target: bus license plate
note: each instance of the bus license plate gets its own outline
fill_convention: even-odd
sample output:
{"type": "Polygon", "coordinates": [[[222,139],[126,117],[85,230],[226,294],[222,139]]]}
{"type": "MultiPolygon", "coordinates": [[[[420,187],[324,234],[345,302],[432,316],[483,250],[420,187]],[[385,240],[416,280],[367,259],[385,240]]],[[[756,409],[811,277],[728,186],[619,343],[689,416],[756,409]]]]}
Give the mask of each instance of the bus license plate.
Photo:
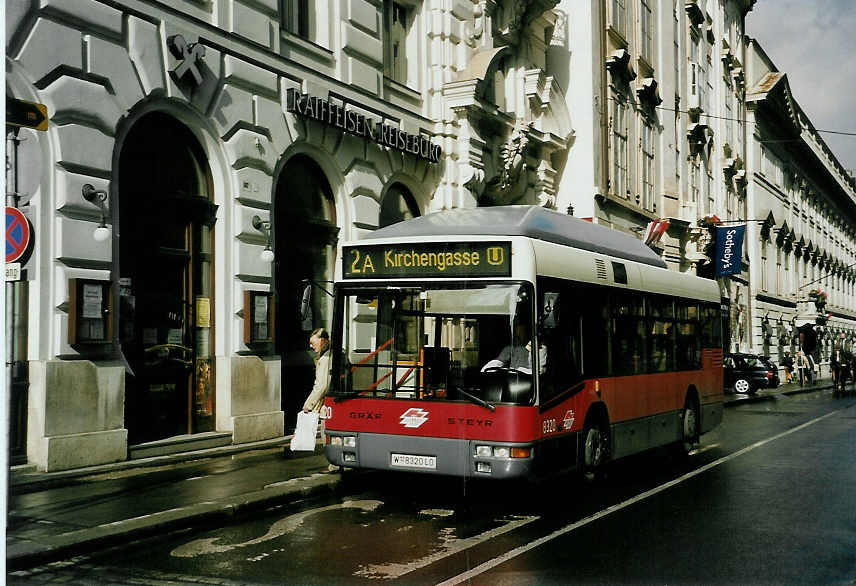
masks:
{"type": "Polygon", "coordinates": [[[436,456],[409,455],[407,454],[397,454],[393,453],[391,456],[391,461],[390,463],[392,467],[400,467],[436,470],[436,456]]]}

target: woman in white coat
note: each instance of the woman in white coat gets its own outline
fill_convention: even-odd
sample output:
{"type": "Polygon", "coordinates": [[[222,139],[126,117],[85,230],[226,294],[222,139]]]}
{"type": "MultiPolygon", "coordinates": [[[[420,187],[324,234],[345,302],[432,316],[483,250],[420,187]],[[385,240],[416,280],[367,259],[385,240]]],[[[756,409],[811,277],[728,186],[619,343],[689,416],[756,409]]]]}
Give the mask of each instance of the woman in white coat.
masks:
{"type": "MultiPolygon", "coordinates": [[[[315,365],[315,377],[313,387],[303,406],[303,412],[308,413],[312,411],[320,414],[324,402],[324,398],[329,389],[331,377],[331,368],[329,348],[329,333],[323,328],[318,328],[310,334],[309,345],[316,352],[315,365]]],[[[322,439],[324,435],[324,421],[321,417],[319,428],[322,439]]],[[[338,471],[340,467],[330,464],[326,472],[333,472],[338,471]]]]}

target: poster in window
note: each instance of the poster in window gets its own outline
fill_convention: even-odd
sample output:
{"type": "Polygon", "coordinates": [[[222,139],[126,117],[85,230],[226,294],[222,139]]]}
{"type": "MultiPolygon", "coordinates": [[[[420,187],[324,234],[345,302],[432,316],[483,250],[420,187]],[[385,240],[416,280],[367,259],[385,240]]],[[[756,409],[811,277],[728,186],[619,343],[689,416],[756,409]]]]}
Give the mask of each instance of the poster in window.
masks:
{"type": "Polygon", "coordinates": [[[206,297],[196,297],[196,326],[202,328],[210,328],[210,298],[206,297]]]}
{"type": "Polygon", "coordinates": [[[81,317],[88,319],[102,319],[102,314],[103,290],[101,284],[83,284],[83,303],[81,317]]]}
{"type": "Polygon", "coordinates": [[[257,324],[261,324],[266,323],[268,315],[268,297],[263,295],[258,295],[254,297],[254,322],[257,324]]]}
{"type": "Polygon", "coordinates": [[[181,345],[183,342],[183,330],[180,328],[169,328],[167,335],[167,344],[176,344],[181,345]]]}

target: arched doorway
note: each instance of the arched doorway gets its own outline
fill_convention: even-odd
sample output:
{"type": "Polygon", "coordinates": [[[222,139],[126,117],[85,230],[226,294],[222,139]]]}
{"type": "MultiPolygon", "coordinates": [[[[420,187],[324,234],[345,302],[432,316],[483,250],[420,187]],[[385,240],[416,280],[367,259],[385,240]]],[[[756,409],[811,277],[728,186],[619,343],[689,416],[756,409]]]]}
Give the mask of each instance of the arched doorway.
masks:
{"type": "Polygon", "coordinates": [[[294,427],[297,412],[311,389],[314,378],[313,356],[308,346],[308,334],[316,327],[331,327],[332,299],[325,291],[332,292],[332,277],[338,231],[333,193],[327,178],[316,162],[302,153],[291,158],[280,172],[275,194],[273,223],[277,301],[276,348],[282,360],[282,408],[285,414],[285,425],[288,430],[294,427]],[[311,283],[311,319],[301,320],[299,310],[304,290],[311,283]]]}
{"type": "Polygon", "coordinates": [[[416,217],[420,215],[419,209],[412,194],[406,187],[399,183],[395,183],[389,187],[381,202],[379,217],[379,227],[381,228],[408,219],[416,217]]]}
{"type": "Polygon", "coordinates": [[[189,129],[165,113],[155,112],[144,115],[136,122],[124,140],[119,162],[118,200],[119,208],[120,340],[123,352],[133,372],[126,375],[126,424],[131,445],[175,436],[214,430],[213,315],[213,283],[214,277],[213,232],[216,210],[210,199],[213,189],[207,158],[196,138],[189,129]]]}

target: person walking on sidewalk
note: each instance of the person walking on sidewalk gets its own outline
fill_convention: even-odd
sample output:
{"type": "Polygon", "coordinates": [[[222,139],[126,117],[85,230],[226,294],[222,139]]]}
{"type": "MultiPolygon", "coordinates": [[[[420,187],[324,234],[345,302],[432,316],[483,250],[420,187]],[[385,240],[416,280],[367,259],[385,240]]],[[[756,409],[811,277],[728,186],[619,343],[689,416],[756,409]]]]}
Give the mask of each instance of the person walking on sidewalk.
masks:
{"type": "Polygon", "coordinates": [[[789,351],[786,351],[781,361],[783,367],[785,371],[785,383],[788,384],[792,382],[793,376],[793,372],[794,360],[789,351]]]}
{"type": "MultiPolygon", "coordinates": [[[[309,346],[316,352],[315,363],[315,375],[313,387],[303,406],[303,412],[308,413],[312,411],[320,414],[324,399],[329,389],[331,377],[331,365],[329,349],[329,333],[323,328],[316,328],[309,336],[309,346]]],[[[319,428],[321,436],[324,437],[324,419],[319,416],[320,424],[319,428]]],[[[338,471],[338,467],[331,464],[328,468],[329,472],[338,471]]]]}

